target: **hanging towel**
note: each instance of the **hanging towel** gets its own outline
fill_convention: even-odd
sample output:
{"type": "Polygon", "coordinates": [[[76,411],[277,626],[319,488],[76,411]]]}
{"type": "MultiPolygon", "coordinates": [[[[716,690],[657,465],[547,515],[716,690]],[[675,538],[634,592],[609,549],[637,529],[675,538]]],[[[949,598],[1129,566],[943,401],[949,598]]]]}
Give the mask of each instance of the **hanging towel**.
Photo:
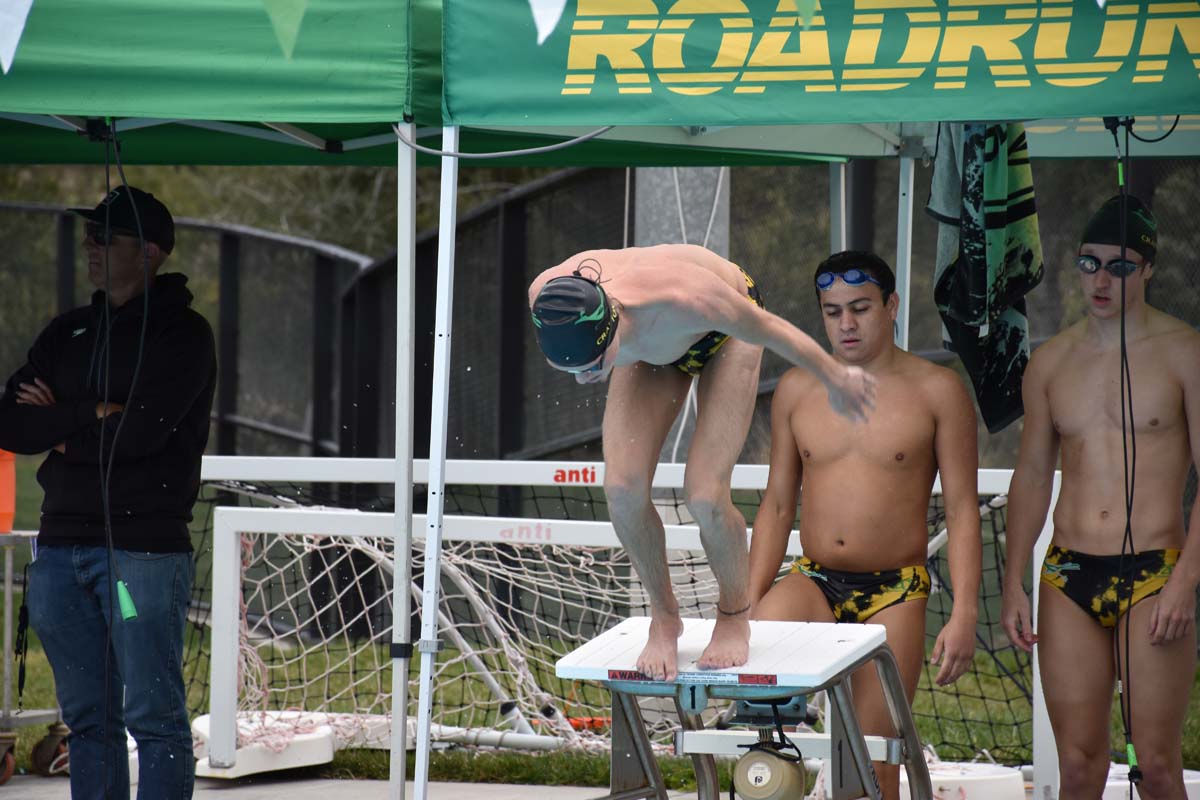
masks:
{"type": "Polygon", "coordinates": [[[940,222],[933,295],[943,322],[944,345],[959,356],[972,382],[985,426],[994,434],[1022,416],[1021,381],[1030,351],[1024,296],[1041,282],[1044,270],[1030,165],[1023,124],[989,125],[969,124],[939,124],[933,176],[927,212],[940,222]]]}

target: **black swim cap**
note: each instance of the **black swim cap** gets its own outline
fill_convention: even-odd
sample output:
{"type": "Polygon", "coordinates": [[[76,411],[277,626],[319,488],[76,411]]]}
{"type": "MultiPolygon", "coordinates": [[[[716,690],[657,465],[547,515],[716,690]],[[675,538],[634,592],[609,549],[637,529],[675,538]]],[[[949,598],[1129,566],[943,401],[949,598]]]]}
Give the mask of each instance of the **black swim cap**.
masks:
{"type": "Polygon", "coordinates": [[[557,277],[547,282],[536,297],[532,307],[532,316],[539,346],[548,360],[556,366],[569,369],[583,366],[597,359],[612,341],[618,322],[618,313],[598,283],[578,275],[557,277]]]}
{"type": "MultiPolygon", "coordinates": [[[[1157,241],[1157,223],[1152,211],[1139,199],[1131,195],[1126,195],[1126,248],[1137,252],[1147,261],[1154,261],[1157,241]]],[[[1081,244],[1121,245],[1121,196],[1117,195],[1106,201],[1095,213],[1087,224],[1081,239],[1081,244]]]]}

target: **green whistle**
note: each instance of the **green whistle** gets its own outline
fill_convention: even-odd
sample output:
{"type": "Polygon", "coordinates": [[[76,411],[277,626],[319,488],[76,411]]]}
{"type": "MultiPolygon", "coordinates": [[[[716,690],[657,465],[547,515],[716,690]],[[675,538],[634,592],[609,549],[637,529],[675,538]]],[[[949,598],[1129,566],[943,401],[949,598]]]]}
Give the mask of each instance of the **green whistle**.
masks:
{"type": "Polygon", "coordinates": [[[1128,742],[1126,746],[1127,754],[1127,763],[1130,768],[1136,768],[1138,764],[1133,744],[1128,742]]]}
{"type": "Polygon", "coordinates": [[[116,586],[117,590],[118,600],[123,620],[128,621],[137,618],[137,611],[133,600],[126,586],[123,581],[118,581],[116,586]]]}

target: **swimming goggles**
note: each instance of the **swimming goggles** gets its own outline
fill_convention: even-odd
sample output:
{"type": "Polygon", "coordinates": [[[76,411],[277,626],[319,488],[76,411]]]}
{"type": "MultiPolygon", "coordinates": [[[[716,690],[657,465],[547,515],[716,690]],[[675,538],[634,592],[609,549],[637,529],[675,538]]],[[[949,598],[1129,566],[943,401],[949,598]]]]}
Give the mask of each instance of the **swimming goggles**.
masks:
{"type": "Polygon", "coordinates": [[[584,375],[601,372],[604,368],[607,357],[607,347],[590,367],[582,368],[564,368],[567,373],[578,375],[584,375]]]}
{"type": "Polygon", "coordinates": [[[1080,271],[1089,274],[1096,274],[1102,267],[1113,276],[1118,278],[1130,276],[1143,265],[1124,259],[1114,259],[1106,264],[1102,265],[1099,259],[1091,255],[1078,255],[1076,264],[1080,271]]]}
{"type": "Polygon", "coordinates": [[[869,282],[882,288],[881,284],[874,278],[859,268],[853,268],[840,273],[830,272],[821,272],[816,277],[816,284],[819,290],[828,291],[839,277],[845,284],[851,286],[859,286],[869,282]]]}

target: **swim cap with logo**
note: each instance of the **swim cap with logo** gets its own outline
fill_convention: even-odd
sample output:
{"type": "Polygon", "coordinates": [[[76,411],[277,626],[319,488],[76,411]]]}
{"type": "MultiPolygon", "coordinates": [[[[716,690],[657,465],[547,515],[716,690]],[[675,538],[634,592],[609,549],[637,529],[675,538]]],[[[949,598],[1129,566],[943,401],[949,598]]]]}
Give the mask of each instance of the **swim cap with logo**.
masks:
{"type": "Polygon", "coordinates": [[[597,359],[612,341],[618,322],[618,313],[599,284],[577,274],[552,279],[546,283],[536,297],[531,310],[537,341],[544,355],[555,366],[566,369],[578,368],[597,359]]]}
{"type": "MultiPolygon", "coordinates": [[[[1152,212],[1141,200],[1131,195],[1126,195],[1126,247],[1138,253],[1147,261],[1154,262],[1157,243],[1157,222],[1152,212]]],[[[1093,215],[1087,224],[1081,239],[1081,244],[1121,245],[1121,196],[1117,195],[1106,201],[1093,215]]]]}

